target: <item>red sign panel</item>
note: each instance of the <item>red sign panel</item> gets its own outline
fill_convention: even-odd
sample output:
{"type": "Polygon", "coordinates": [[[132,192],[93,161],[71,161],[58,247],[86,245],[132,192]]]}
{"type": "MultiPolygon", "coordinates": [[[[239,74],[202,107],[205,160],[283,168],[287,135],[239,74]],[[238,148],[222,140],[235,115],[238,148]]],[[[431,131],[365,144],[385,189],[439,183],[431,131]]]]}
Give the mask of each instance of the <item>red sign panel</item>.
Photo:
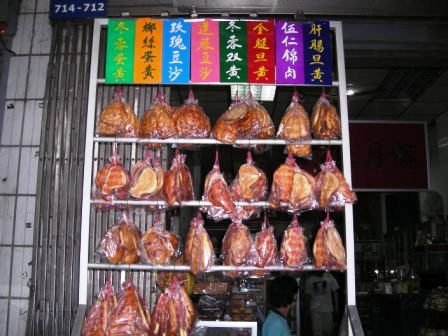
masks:
{"type": "Polygon", "coordinates": [[[352,185],[354,189],[391,190],[401,190],[406,191],[428,189],[428,168],[425,124],[421,123],[349,123],[352,172],[352,185]]]}
{"type": "Polygon", "coordinates": [[[251,83],[275,83],[275,27],[273,19],[266,21],[249,21],[247,24],[247,36],[248,58],[248,81],[251,83]]]}

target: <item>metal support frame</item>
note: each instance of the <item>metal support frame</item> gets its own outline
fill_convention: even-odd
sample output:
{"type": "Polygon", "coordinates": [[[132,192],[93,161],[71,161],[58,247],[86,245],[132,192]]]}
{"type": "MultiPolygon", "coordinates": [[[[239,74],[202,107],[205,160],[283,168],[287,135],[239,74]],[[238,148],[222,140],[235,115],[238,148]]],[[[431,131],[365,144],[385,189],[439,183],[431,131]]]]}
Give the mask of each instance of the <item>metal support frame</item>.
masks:
{"type": "MultiPolygon", "coordinates": [[[[349,134],[348,111],[346,88],[345,60],[343,44],[342,23],[331,21],[329,26],[335,30],[338,79],[339,85],[339,103],[342,131],[342,148],[343,170],[344,176],[347,182],[351,185],[351,167],[350,144],[349,134]]],[[[347,260],[346,283],[347,305],[356,307],[355,259],[354,238],[353,215],[353,205],[345,205],[345,227],[346,249],[347,260]]],[[[354,332],[349,327],[349,336],[354,332]]]]}
{"type": "MultiPolygon", "coordinates": [[[[212,138],[170,138],[166,139],[144,138],[98,137],[94,137],[93,142],[116,143],[139,143],[143,144],[147,143],[168,144],[188,144],[211,145],[232,145],[234,144],[227,144],[212,138]]],[[[239,139],[235,141],[234,145],[260,145],[258,144],[269,145],[302,145],[306,144],[315,145],[342,145],[342,140],[312,140],[292,141],[288,141],[281,139],[239,139]]]]}
{"type": "Polygon", "coordinates": [[[107,19],[96,19],[94,22],[94,27],[92,41],[92,50],[90,70],[89,91],[85,149],[84,162],[83,198],[82,203],[81,232],[80,257],[79,288],[79,305],[87,305],[88,270],[87,266],[88,262],[88,251],[90,219],[90,194],[92,182],[93,147],[94,129],[96,106],[96,96],[97,86],[96,82],[98,72],[99,46],[101,26],[107,25],[107,19]]]}
{"type": "MultiPolygon", "coordinates": [[[[97,78],[98,70],[100,31],[102,26],[107,26],[107,19],[96,19],[94,23],[92,54],[90,72],[89,102],[86,135],[82,213],[81,243],[80,256],[79,305],[85,305],[87,301],[88,273],[89,269],[111,269],[111,265],[89,264],[88,252],[90,211],[91,207],[90,193],[92,182],[93,148],[95,142],[124,142],[139,143],[143,142],[176,143],[191,142],[205,144],[213,144],[220,143],[213,139],[196,139],[192,141],[188,139],[169,139],[165,140],[116,138],[100,138],[94,136],[94,129],[97,85],[103,81],[97,78]]],[[[340,112],[342,128],[342,141],[322,141],[312,140],[310,144],[342,145],[343,172],[347,182],[351,185],[351,165],[349,141],[348,114],[346,91],[346,83],[342,28],[342,22],[330,21],[330,26],[335,32],[338,80],[340,112]]],[[[353,210],[351,205],[345,205],[345,227],[347,262],[346,278],[347,306],[356,312],[355,263],[353,220],[353,210]]],[[[285,145],[284,141],[275,139],[247,141],[247,144],[263,143],[274,145],[285,145]]],[[[125,266],[115,266],[115,269],[149,269],[148,265],[135,265],[131,267],[125,266]]],[[[353,327],[349,329],[349,334],[362,335],[356,330],[351,331],[353,327]]],[[[223,266],[213,266],[217,270],[224,270],[223,266]]],[[[197,205],[202,205],[197,201],[193,201],[197,205]]]]}

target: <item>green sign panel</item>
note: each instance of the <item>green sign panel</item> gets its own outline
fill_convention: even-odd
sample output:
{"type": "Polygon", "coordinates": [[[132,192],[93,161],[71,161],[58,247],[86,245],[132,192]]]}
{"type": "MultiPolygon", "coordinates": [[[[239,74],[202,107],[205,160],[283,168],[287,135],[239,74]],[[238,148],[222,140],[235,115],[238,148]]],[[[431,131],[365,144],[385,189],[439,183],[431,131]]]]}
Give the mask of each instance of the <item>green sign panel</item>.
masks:
{"type": "Polygon", "coordinates": [[[106,69],[105,80],[107,84],[122,83],[133,83],[134,75],[134,71],[133,67],[134,63],[135,24],[135,20],[122,20],[109,20],[108,27],[106,58],[106,69]]]}
{"type": "Polygon", "coordinates": [[[242,21],[222,21],[219,26],[220,34],[220,82],[242,82],[244,83],[248,81],[247,68],[247,45],[246,22],[242,21]]]}

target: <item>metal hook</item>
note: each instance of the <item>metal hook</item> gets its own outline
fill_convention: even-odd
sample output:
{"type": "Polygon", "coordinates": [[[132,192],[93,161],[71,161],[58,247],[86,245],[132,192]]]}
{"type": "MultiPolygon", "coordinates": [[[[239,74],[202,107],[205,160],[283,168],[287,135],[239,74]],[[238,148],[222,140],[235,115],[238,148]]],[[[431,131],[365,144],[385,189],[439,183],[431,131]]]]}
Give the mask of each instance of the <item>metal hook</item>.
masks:
{"type": "Polygon", "coordinates": [[[196,6],[192,5],[192,7],[190,15],[191,18],[197,18],[198,16],[198,15],[197,11],[196,6]]]}

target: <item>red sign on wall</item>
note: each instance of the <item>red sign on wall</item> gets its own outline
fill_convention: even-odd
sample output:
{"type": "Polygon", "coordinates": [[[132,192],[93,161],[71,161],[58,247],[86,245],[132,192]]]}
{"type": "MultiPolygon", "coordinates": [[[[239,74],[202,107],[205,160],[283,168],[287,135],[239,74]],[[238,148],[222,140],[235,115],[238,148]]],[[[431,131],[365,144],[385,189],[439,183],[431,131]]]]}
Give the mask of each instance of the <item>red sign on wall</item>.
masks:
{"type": "Polygon", "coordinates": [[[349,123],[352,172],[352,185],[354,189],[387,190],[403,190],[403,191],[428,189],[428,172],[427,149],[425,123],[349,123]]]}

